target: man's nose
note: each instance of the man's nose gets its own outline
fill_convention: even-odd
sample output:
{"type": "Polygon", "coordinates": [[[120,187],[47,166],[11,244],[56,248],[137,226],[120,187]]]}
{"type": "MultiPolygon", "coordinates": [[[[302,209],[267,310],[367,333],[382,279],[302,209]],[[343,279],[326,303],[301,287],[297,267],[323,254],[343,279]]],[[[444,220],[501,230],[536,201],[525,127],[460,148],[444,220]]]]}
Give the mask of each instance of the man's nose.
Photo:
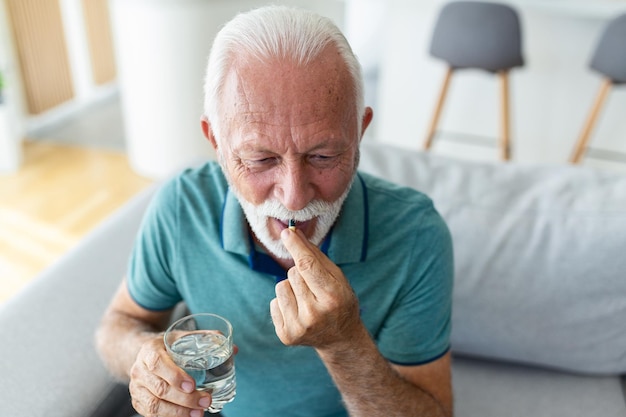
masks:
{"type": "Polygon", "coordinates": [[[285,208],[294,211],[303,209],[314,197],[315,192],[311,180],[311,176],[305,163],[298,161],[294,161],[286,164],[281,176],[278,180],[278,185],[276,189],[276,198],[282,203],[285,208]]]}

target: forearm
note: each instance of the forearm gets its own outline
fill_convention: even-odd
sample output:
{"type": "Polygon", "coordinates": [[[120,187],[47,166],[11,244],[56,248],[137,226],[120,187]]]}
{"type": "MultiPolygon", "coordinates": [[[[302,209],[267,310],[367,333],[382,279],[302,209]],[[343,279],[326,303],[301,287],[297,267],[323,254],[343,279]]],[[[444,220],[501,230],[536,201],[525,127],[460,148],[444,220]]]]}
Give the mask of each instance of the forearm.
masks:
{"type": "Polygon", "coordinates": [[[406,380],[394,370],[387,360],[381,355],[365,328],[362,328],[357,337],[351,338],[350,342],[342,346],[333,346],[326,348],[318,349],[318,353],[325,364],[342,395],[346,407],[351,417],[360,417],[365,416],[372,417],[443,416],[451,416],[450,408],[439,401],[430,393],[416,385],[406,380]]]}
{"type": "Polygon", "coordinates": [[[152,327],[141,321],[121,313],[109,311],[104,317],[96,334],[96,343],[98,351],[103,361],[113,376],[123,382],[129,382],[129,373],[140,349],[146,342],[155,338],[159,333],[159,329],[152,327]]]}

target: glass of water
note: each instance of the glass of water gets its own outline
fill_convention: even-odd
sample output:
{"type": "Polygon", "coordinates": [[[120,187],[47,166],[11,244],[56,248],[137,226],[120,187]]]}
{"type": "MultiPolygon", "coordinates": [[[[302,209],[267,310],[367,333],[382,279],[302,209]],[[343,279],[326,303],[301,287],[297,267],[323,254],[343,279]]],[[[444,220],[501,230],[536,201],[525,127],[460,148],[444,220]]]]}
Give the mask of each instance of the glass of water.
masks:
{"type": "Polygon", "coordinates": [[[207,391],[212,393],[212,405],[206,410],[212,413],[219,413],[226,403],[233,401],[236,391],[232,333],[232,324],[224,318],[214,314],[206,313],[200,313],[184,317],[173,323],[166,331],[164,335],[164,341],[166,349],[174,362],[195,380],[197,390],[207,391]]]}

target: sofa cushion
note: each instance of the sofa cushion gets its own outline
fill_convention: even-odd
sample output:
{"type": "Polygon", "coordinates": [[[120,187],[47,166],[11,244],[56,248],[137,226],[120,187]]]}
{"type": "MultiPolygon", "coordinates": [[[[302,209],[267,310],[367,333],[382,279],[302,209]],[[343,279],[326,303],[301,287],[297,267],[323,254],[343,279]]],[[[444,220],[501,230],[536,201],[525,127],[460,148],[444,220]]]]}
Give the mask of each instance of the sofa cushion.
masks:
{"type": "Polygon", "coordinates": [[[584,376],[519,365],[457,357],[453,357],[452,368],[455,417],[521,417],[586,416],[623,417],[626,412],[626,404],[620,378],[616,376],[584,376]]]}
{"type": "Polygon", "coordinates": [[[366,142],[362,147],[360,169],[417,189],[429,195],[446,221],[452,234],[455,253],[455,287],[453,297],[452,348],[456,353],[521,362],[585,373],[618,374],[626,371],[626,175],[573,166],[544,166],[464,161],[366,142]]]}

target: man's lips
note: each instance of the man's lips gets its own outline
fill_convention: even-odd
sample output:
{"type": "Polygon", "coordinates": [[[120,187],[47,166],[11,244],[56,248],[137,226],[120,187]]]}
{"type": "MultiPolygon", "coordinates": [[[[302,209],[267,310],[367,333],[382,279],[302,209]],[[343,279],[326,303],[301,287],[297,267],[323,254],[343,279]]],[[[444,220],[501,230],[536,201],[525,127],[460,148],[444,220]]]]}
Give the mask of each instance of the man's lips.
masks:
{"type": "MultiPolygon", "coordinates": [[[[301,221],[296,221],[295,227],[298,228],[306,229],[309,224],[310,224],[312,220],[306,220],[308,221],[299,222],[301,221]]],[[[276,221],[281,224],[282,228],[288,228],[289,226],[289,221],[284,221],[277,219],[273,219],[276,221]]]]}

